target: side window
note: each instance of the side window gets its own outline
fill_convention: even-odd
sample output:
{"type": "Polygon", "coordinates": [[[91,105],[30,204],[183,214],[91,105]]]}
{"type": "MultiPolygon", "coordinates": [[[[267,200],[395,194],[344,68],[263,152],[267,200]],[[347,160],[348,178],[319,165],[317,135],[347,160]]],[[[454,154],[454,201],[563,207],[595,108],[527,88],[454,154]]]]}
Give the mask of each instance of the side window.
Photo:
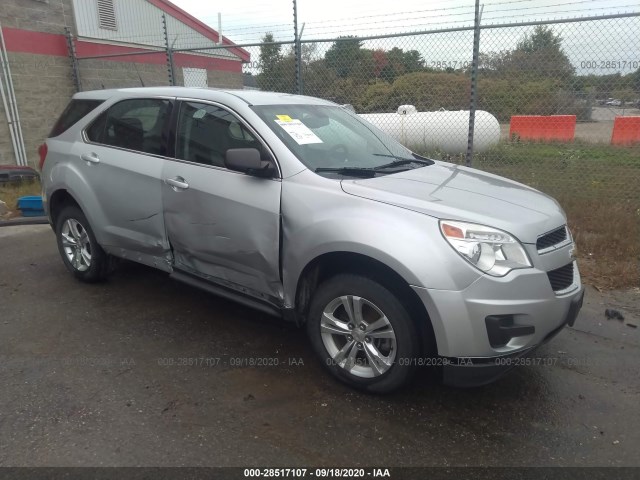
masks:
{"type": "Polygon", "coordinates": [[[104,130],[106,122],[106,117],[108,112],[104,111],[106,112],[101,113],[85,131],[87,138],[91,141],[97,143],[103,143],[104,130]]]}
{"type": "Polygon", "coordinates": [[[49,138],[59,136],[75,124],[98,106],[103,103],[103,100],[81,100],[75,99],[70,102],[61,115],[54,126],[49,135],[49,138]]]}
{"type": "Polygon", "coordinates": [[[108,145],[151,154],[166,155],[163,133],[164,126],[170,114],[171,103],[167,100],[155,99],[132,99],[120,102],[114,105],[96,119],[86,132],[88,138],[92,141],[108,145]]]}
{"type": "Polygon", "coordinates": [[[269,160],[269,156],[261,144],[239,121],[235,116],[226,110],[212,105],[202,104],[191,102],[183,102],[180,109],[177,129],[176,158],[203,164],[224,167],[225,154],[228,149],[239,148],[255,148],[261,151],[263,160],[269,160]]]}

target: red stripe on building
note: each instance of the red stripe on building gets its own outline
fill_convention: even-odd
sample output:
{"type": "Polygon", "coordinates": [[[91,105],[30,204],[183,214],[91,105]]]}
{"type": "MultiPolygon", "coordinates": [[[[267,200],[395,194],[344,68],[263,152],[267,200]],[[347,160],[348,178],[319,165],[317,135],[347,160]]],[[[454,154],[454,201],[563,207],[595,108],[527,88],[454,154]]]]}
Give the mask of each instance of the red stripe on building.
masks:
{"type": "Polygon", "coordinates": [[[65,35],[38,32],[4,27],[2,30],[5,40],[7,50],[11,52],[58,56],[67,56],[68,53],[65,35]]]}
{"type": "MultiPolygon", "coordinates": [[[[65,35],[44,33],[17,29],[5,28],[3,30],[8,51],[13,52],[55,56],[67,56],[68,52],[65,35]]],[[[116,56],[119,54],[146,51],[140,48],[82,41],[76,41],[76,53],[78,57],[88,57],[104,55],[116,55],[101,60],[109,61],[150,64],[166,64],[166,55],[164,51],[158,51],[148,50],[148,54],[129,56],[116,56]]],[[[238,60],[225,59],[192,54],[176,53],[174,57],[174,66],[179,67],[190,67],[212,69],[238,73],[242,73],[242,63],[238,60]]]]}
{"type": "MultiPolygon", "coordinates": [[[[119,54],[124,54],[143,51],[138,48],[96,43],[83,41],[79,41],[76,46],[76,50],[78,57],[87,57],[103,55],[117,55],[100,60],[123,62],[154,64],[166,64],[167,61],[165,51],[152,51],[148,54],[129,56],[116,56],[119,54]]],[[[242,72],[242,63],[238,60],[232,60],[198,55],[179,53],[174,54],[174,66],[179,67],[191,67],[212,69],[238,73],[242,72]]]]}
{"type": "Polygon", "coordinates": [[[162,63],[166,63],[166,55],[164,51],[157,51],[140,48],[108,44],[98,43],[79,40],[76,43],[76,52],[77,56],[80,60],[84,57],[89,57],[105,55],[115,55],[132,53],[137,52],[150,52],[143,55],[127,56],[114,56],[100,60],[123,62],[142,63],[149,63],[153,64],[162,63]]]}
{"type": "Polygon", "coordinates": [[[230,72],[238,73],[242,73],[242,63],[238,61],[217,58],[177,53],[179,54],[174,54],[174,67],[191,67],[230,72]]]}

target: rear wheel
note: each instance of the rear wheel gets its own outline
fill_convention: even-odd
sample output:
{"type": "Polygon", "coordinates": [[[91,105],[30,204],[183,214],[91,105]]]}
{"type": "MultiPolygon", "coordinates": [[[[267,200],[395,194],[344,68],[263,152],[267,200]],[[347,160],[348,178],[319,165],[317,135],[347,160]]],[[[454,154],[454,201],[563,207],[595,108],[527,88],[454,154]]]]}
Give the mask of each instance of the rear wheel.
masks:
{"type": "Polygon", "coordinates": [[[105,279],[108,273],[109,258],[97,242],[89,224],[84,214],[77,206],[70,205],[65,207],[58,216],[56,226],[56,235],[59,252],[67,269],[77,278],[86,282],[97,282],[105,279]]]}
{"type": "Polygon", "coordinates": [[[392,391],[408,383],[415,371],[415,359],[419,351],[417,330],[407,310],[393,293],[381,284],[369,278],[357,275],[340,274],[321,284],[311,303],[307,325],[308,333],[314,348],[326,367],[335,377],[354,387],[372,392],[385,393],[392,391]]]}

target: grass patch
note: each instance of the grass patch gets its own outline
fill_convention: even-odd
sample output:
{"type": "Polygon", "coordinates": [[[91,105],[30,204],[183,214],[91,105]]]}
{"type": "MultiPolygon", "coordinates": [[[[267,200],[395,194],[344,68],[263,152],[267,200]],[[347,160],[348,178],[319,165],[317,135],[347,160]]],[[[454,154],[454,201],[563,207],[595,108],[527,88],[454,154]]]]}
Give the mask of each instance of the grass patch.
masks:
{"type": "Polygon", "coordinates": [[[561,194],[556,197],[567,213],[568,222],[576,242],[580,270],[584,281],[601,289],[609,289],[640,286],[640,210],[637,202],[626,202],[604,201],[600,199],[587,199],[561,194]]]}
{"type": "MultiPolygon", "coordinates": [[[[534,143],[504,142],[488,151],[474,155],[473,167],[503,176],[531,186],[555,197],[566,211],[569,225],[576,241],[580,268],[584,282],[604,289],[640,286],[640,145],[629,147],[575,143],[534,143]]],[[[436,152],[430,152],[430,156],[464,165],[464,156],[449,156],[436,152]]]]}
{"type": "Polygon", "coordinates": [[[33,195],[37,196],[41,196],[41,185],[39,180],[24,180],[20,182],[12,182],[4,184],[0,184],[0,200],[4,201],[12,212],[11,217],[20,216],[20,212],[17,206],[18,199],[24,196],[29,196],[33,195]]]}

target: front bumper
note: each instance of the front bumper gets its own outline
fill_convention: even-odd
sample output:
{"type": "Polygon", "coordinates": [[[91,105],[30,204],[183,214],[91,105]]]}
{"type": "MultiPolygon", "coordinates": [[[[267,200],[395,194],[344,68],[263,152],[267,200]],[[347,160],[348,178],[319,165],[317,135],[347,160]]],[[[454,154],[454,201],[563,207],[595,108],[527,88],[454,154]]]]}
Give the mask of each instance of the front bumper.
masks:
{"type": "Polygon", "coordinates": [[[505,277],[495,277],[483,276],[464,290],[458,291],[412,287],[424,303],[433,327],[439,356],[449,358],[467,358],[488,359],[513,355],[524,355],[528,351],[546,341],[551,334],[567,324],[584,293],[577,267],[574,263],[574,281],[571,287],[561,292],[553,292],[546,272],[539,269],[514,270],[505,277]],[[496,342],[494,338],[490,338],[490,319],[504,318],[509,320],[505,324],[516,333],[504,343],[496,342]]]}
{"type": "Polygon", "coordinates": [[[564,327],[573,325],[582,306],[584,295],[584,289],[580,288],[579,292],[572,298],[568,312],[560,326],[546,335],[542,342],[532,347],[510,354],[500,356],[479,358],[447,358],[442,369],[442,379],[444,384],[456,387],[475,387],[485,385],[493,382],[517,366],[538,365],[545,365],[545,359],[531,359],[531,355],[536,349],[556,336],[564,327]]]}

